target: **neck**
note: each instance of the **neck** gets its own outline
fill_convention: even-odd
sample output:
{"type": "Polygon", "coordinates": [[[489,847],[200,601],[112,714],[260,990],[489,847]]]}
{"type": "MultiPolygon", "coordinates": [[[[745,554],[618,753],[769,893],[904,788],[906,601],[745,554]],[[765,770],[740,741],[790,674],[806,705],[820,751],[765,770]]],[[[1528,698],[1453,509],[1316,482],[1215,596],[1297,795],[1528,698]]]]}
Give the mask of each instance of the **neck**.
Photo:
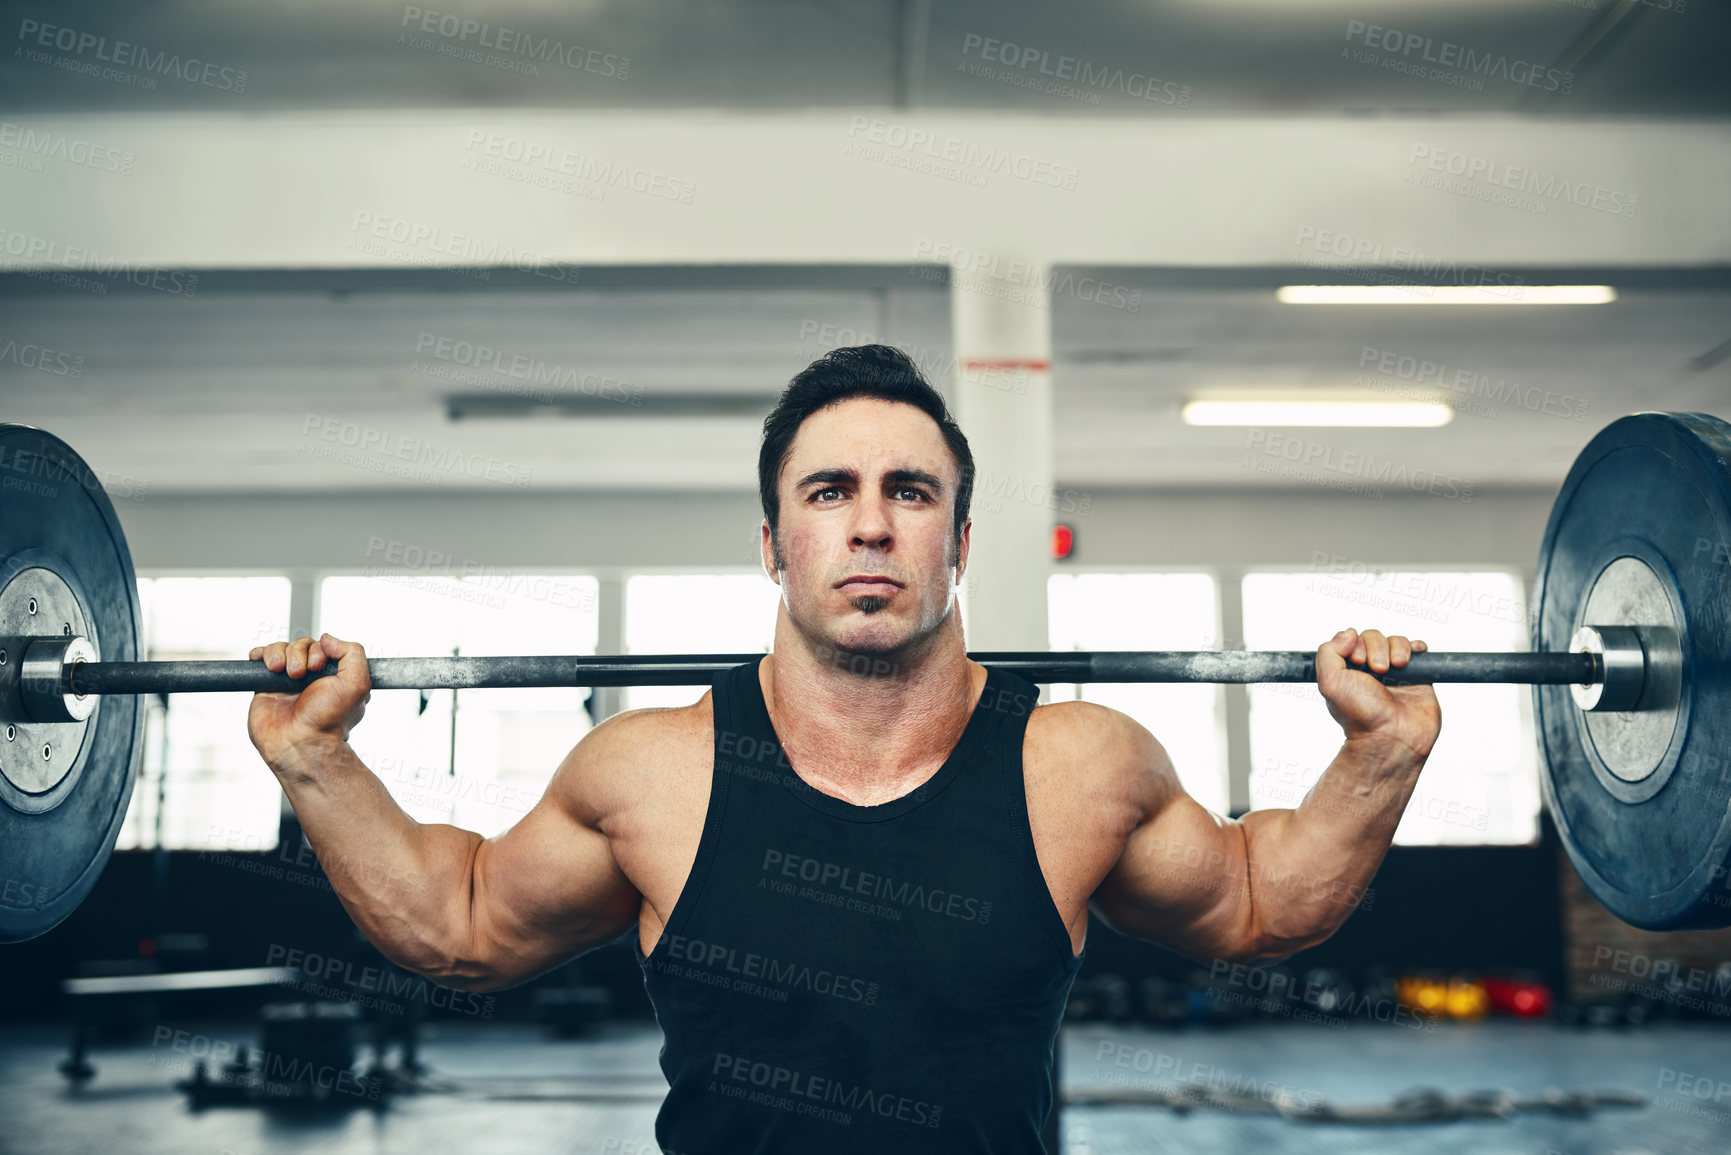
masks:
{"type": "Polygon", "coordinates": [[[932,777],[961,737],[985,683],[986,670],[967,658],[959,618],[954,612],[937,632],[905,651],[881,655],[852,655],[814,642],[793,625],[784,605],[778,612],[773,651],[760,667],[760,682],[774,727],[796,772],[811,785],[858,805],[876,805],[900,796],[932,777]]]}

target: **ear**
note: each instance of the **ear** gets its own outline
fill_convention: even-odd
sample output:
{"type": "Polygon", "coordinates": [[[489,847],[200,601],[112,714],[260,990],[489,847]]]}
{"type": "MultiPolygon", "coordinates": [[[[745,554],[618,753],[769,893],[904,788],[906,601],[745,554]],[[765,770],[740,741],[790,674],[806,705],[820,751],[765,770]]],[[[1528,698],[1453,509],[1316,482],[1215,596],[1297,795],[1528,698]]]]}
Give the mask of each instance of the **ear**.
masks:
{"type": "Polygon", "coordinates": [[[769,521],[764,518],[760,528],[760,548],[762,565],[769,578],[779,586],[781,582],[780,572],[775,563],[775,552],[772,532],[769,521]]]}
{"type": "Polygon", "coordinates": [[[972,522],[970,517],[964,524],[962,528],[957,549],[956,584],[960,584],[964,575],[969,555],[971,540],[971,528],[972,522]]]}

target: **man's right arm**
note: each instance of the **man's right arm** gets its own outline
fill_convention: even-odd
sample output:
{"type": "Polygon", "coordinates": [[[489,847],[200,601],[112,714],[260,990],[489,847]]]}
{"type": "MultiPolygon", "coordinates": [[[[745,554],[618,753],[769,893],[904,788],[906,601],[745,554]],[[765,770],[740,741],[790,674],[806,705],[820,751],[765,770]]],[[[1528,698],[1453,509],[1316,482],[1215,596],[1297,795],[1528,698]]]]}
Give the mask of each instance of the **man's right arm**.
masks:
{"type": "Polygon", "coordinates": [[[490,840],[450,825],[418,823],[408,816],[345,741],[370,692],[361,647],[328,637],[255,650],[272,669],[295,675],[345,657],[336,676],[317,680],[296,696],[258,695],[248,722],[253,741],[284,786],[310,844],[340,900],[365,936],[396,964],[463,990],[494,990],[520,983],[614,937],[636,922],[642,899],[613,859],[603,824],[626,801],[630,788],[617,768],[631,765],[623,726],[606,724],[587,735],[564,761],[538,804],[512,828],[490,840]]]}

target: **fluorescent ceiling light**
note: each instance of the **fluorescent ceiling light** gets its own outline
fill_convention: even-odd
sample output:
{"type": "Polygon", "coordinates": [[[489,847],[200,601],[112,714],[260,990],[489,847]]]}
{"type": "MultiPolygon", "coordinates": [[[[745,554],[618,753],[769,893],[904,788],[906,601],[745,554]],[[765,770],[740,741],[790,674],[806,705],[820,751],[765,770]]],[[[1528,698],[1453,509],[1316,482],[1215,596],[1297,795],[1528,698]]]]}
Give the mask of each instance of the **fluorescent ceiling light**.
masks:
{"type": "Polygon", "coordinates": [[[1213,426],[1406,427],[1438,427],[1452,421],[1453,411],[1449,405],[1439,402],[1352,401],[1332,400],[1218,400],[1194,399],[1185,403],[1182,409],[1183,420],[1190,425],[1213,426]]]}
{"type": "Polygon", "coordinates": [[[445,396],[446,414],[451,421],[484,419],[599,418],[747,418],[759,421],[773,408],[778,398],[776,394],[632,392],[623,387],[614,395],[606,395],[559,392],[553,387],[527,395],[495,393],[458,393],[445,396]]]}
{"type": "Polygon", "coordinates": [[[1616,289],[1607,285],[1577,285],[1443,286],[1421,285],[1288,285],[1277,288],[1276,297],[1280,303],[1311,305],[1587,305],[1611,303],[1617,299],[1616,289]]]}

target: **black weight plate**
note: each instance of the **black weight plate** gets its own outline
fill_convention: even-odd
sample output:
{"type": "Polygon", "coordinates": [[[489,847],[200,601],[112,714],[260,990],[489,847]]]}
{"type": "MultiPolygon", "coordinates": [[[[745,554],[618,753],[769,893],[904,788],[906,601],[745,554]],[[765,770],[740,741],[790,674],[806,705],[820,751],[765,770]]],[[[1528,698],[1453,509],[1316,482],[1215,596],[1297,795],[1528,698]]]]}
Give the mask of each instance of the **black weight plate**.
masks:
{"type": "MultiPolygon", "coordinates": [[[[48,433],[28,426],[0,424],[0,587],[22,570],[37,565],[54,569],[79,597],[88,635],[103,660],[138,660],[140,609],[133,565],[115,511],[97,476],[70,447],[48,433]]],[[[142,714],[136,697],[102,697],[88,721],[83,746],[62,797],[50,809],[27,812],[0,795],[0,942],[17,942],[46,932],[69,915],[91,889],[110,856],[131,797],[141,743],[142,714]]]]}
{"type": "Polygon", "coordinates": [[[1536,650],[1567,650],[1575,627],[1583,624],[1584,603],[1595,579],[1615,557],[1635,557],[1650,567],[1679,627],[1683,685],[1674,724],[1647,740],[1641,755],[1656,768],[1637,782],[1610,772],[1566,686],[1534,686],[1535,718],[1542,750],[1544,796],[1571,860],[1590,889],[1613,914],[1633,925],[1651,930],[1731,926],[1731,896],[1726,872],[1731,863],[1731,425],[1707,414],[1649,414],[1620,418],[1592,439],[1576,460],[1553,507],[1539,557],[1533,644],[1536,650]]]}

